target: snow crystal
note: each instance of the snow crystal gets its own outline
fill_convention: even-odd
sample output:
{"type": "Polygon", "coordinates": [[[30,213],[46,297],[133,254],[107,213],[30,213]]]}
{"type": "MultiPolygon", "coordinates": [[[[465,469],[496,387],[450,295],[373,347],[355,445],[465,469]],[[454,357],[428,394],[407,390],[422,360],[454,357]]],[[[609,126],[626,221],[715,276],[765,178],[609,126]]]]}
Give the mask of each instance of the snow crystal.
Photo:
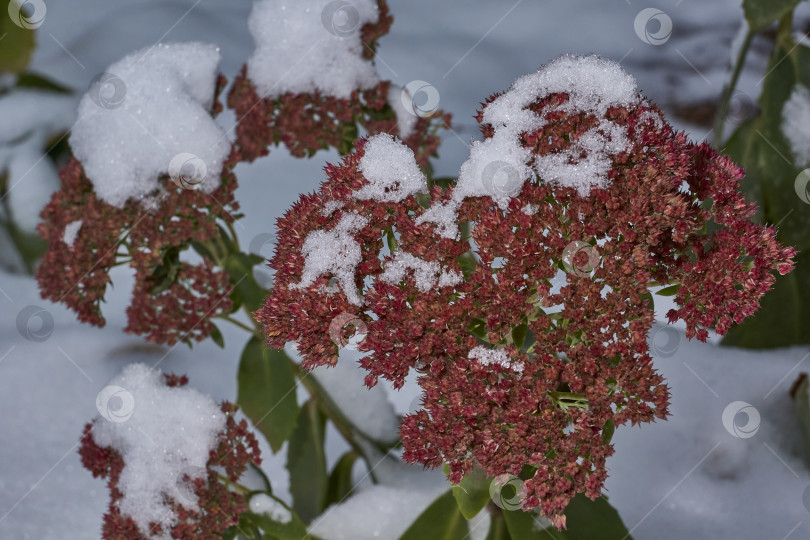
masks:
{"type": "Polygon", "coordinates": [[[571,114],[583,112],[602,118],[611,106],[631,106],[639,102],[635,79],[624,71],[618,63],[595,56],[564,55],[537,71],[518,79],[509,90],[487,105],[483,114],[483,123],[493,125],[493,137],[472,143],[469,159],[462,164],[453,198],[443,209],[424,214],[419,221],[436,223],[441,236],[458,237],[455,214],[462,200],[468,197],[489,196],[504,210],[511,199],[519,194],[525,181],[537,174],[540,180],[577,189],[582,196],[587,196],[593,187],[606,187],[611,163],[611,156],[627,149],[630,143],[624,129],[610,121],[602,120],[570,145],[564,152],[538,157],[521,144],[521,133],[542,128],[546,120],[526,108],[540,97],[555,93],[566,93],[570,98],[556,109],[571,114]]]}
{"type": "Polygon", "coordinates": [[[330,200],[325,203],[323,208],[320,214],[326,217],[330,216],[337,210],[343,207],[344,203],[341,201],[334,200],[330,200]]]}
{"type": "Polygon", "coordinates": [[[526,215],[530,215],[528,216],[535,215],[539,211],[539,207],[538,205],[527,204],[520,210],[526,215]]]}
{"type": "Polygon", "coordinates": [[[373,199],[380,202],[398,202],[415,193],[427,191],[427,179],[416,163],[413,151],[389,134],[381,133],[368,139],[364,148],[364,154],[359,163],[359,169],[369,183],[353,194],[359,200],[373,199]]]}
{"type": "Polygon", "coordinates": [[[362,259],[361,247],[352,234],[361,229],[368,223],[368,219],[353,212],[343,216],[338,224],[330,231],[316,230],[311,232],[305,240],[302,251],[305,257],[305,264],[300,283],[291,285],[290,288],[301,288],[310,286],[320,276],[325,273],[331,273],[337,278],[349,302],[358,306],[363,303],[355,284],[355,269],[362,259]]]}
{"type": "Polygon", "coordinates": [[[95,81],[80,102],[78,110],[79,118],[72,131],[69,142],[75,156],[79,159],[99,198],[114,206],[121,207],[129,200],[141,199],[160,188],[158,177],[170,172],[170,165],[185,177],[194,177],[194,188],[210,193],[219,186],[221,169],[231,147],[225,133],[209,114],[213,102],[221,54],[215,45],[195,43],[161,44],[134,52],[108,67],[106,72],[95,81]]]}
{"type": "Polygon", "coordinates": [[[403,280],[408,269],[413,269],[417,288],[423,293],[427,293],[438,285],[439,287],[452,286],[461,282],[463,278],[460,273],[444,270],[437,261],[426,261],[406,252],[398,251],[392,260],[386,263],[380,279],[387,283],[395,284],[403,280]]]}
{"type": "Polygon", "coordinates": [[[483,346],[478,346],[469,351],[468,358],[478,360],[480,364],[488,366],[494,364],[498,364],[505,368],[510,369],[518,373],[522,373],[525,365],[521,362],[512,362],[508,356],[506,351],[502,349],[495,350],[487,348],[483,346]]]}
{"type": "Polygon", "coordinates": [[[248,75],[261,97],[274,98],[286,93],[320,93],[345,99],[356,89],[370,88],[379,82],[373,63],[362,56],[364,48],[359,30],[364,24],[377,22],[379,15],[376,0],[354,0],[350,3],[330,0],[262,0],[255,3],[248,21],[248,26],[256,47],[247,64],[248,75]]]}
{"type": "Polygon", "coordinates": [[[226,418],[213,399],[191,388],[166,386],[161,372],[142,364],[130,364],[102,390],[97,399],[97,405],[100,415],[93,424],[92,433],[94,439],[99,445],[112,447],[121,454],[126,464],[121,474],[118,487],[123,495],[118,506],[122,514],[130,516],[145,535],[151,522],[159,523],[165,528],[171,527],[177,517],[163,497],[168,496],[188,508],[198,510],[196,502],[189,494],[189,488],[182,480],[184,475],[199,477],[204,474],[210,451],[216,447],[219,433],[225,428],[226,418]]]}
{"type": "Polygon", "coordinates": [[[805,167],[810,165],[810,90],[803,85],[798,84],[793,87],[790,97],[784,105],[782,111],[782,122],[781,126],[782,132],[789,143],[797,167],[805,167]]]}
{"type": "Polygon", "coordinates": [[[78,233],[82,226],[83,220],[76,220],[66,225],[64,230],[63,237],[63,242],[67,245],[72,247],[78,234],[78,233]]]}
{"type": "Polygon", "coordinates": [[[289,523],[292,519],[292,515],[289,509],[275,499],[264,493],[258,493],[251,497],[249,504],[251,512],[255,514],[265,514],[273,521],[284,524],[289,523]]]}

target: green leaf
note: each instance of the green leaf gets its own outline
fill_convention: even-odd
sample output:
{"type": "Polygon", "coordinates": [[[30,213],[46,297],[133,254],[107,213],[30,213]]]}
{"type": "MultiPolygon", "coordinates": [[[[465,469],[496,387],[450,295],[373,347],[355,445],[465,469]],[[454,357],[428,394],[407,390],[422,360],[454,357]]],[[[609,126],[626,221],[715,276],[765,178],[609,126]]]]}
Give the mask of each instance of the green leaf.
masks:
{"type": "Polygon", "coordinates": [[[283,351],[267,348],[258,337],[252,337],[246,345],[241,357],[238,375],[238,393],[237,402],[244,413],[253,423],[256,428],[265,436],[273,451],[277,452],[285,441],[289,439],[295,427],[299,411],[296,396],[296,380],[289,360],[283,351]]]}
{"type": "MultiPolygon", "coordinates": [[[[567,538],[564,533],[559,531],[554,527],[549,525],[549,521],[541,517],[538,512],[534,511],[510,510],[504,510],[503,515],[509,534],[513,539],[528,540],[566,540],[567,538]]],[[[613,538],[606,536],[598,536],[594,538],[613,538]]]]}
{"type": "Polygon", "coordinates": [[[659,296],[672,296],[676,295],[681,285],[679,284],[674,284],[663,288],[654,293],[659,296]]]}
{"type": "Polygon", "coordinates": [[[588,540],[601,539],[632,540],[627,529],[615,509],[610,505],[604,496],[592,501],[581,493],[571,500],[565,511],[567,528],[561,531],[549,524],[548,520],[540,516],[536,511],[526,512],[519,510],[503,512],[510,534],[514,539],[537,540],[588,540]]]}
{"type": "Polygon", "coordinates": [[[16,86],[19,88],[32,88],[50,91],[63,94],[70,94],[74,93],[71,89],[43,75],[30,72],[26,72],[19,75],[17,81],[16,86]]]}
{"type": "Polygon", "coordinates": [[[511,540],[511,538],[503,515],[492,515],[491,518],[490,527],[485,540],[511,540]]]}
{"type": "Polygon", "coordinates": [[[741,125],[730,138],[725,149],[734,160],[745,169],[746,175],[741,185],[748,199],[758,203],[760,211],[755,218],[765,223],[778,224],[778,240],[784,244],[793,246],[799,250],[794,271],[785,276],[777,276],[773,289],[762,298],[761,305],[755,316],[746,319],[741,325],[732,327],[722,342],[723,345],[763,348],[810,343],[810,332],[806,331],[810,320],[810,258],[806,254],[810,246],[810,213],[807,206],[797,194],[794,185],[800,170],[794,163],[790,148],[781,131],[782,109],[796,83],[810,87],[810,49],[801,45],[795,45],[789,36],[778,41],[767,72],[760,98],[761,114],[741,125]]]}
{"type": "MultiPolygon", "coordinates": [[[[277,538],[281,540],[299,540],[307,535],[306,527],[297,513],[282,501],[274,496],[266,493],[263,494],[272,498],[290,512],[290,520],[284,523],[274,519],[270,516],[266,514],[258,514],[250,512],[243,516],[246,522],[253,526],[258,527],[265,533],[273,538],[277,538]]],[[[242,520],[240,517],[240,525],[242,525],[242,520]]]]}
{"type": "Polygon", "coordinates": [[[472,251],[468,251],[458,257],[458,261],[463,274],[465,279],[469,278],[470,275],[475,272],[477,264],[477,260],[475,255],[472,251]]]}
{"type": "Polygon", "coordinates": [[[260,256],[239,252],[229,254],[224,263],[225,268],[236,293],[250,312],[254,312],[260,308],[267,292],[258,285],[253,275],[253,266],[263,260],[260,256]]]}
{"type": "Polygon", "coordinates": [[[221,348],[224,348],[224,338],[221,332],[217,326],[212,323],[212,329],[210,335],[211,339],[221,348]]]}
{"type": "Polygon", "coordinates": [[[614,434],[615,430],[615,425],[612,419],[609,418],[605,423],[603,427],[602,434],[602,442],[606,445],[610,443],[614,434]]]}
{"type": "Polygon", "coordinates": [[[406,531],[399,540],[463,540],[467,538],[469,529],[467,522],[459,510],[452,492],[448,490],[431,504],[406,531]]]}
{"type": "Polygon", "coordinates": [[[304,522],[309,523],[325,509],[328,483],[324,448],[325,436],[325,418],[314,399],[310,399],[300,410],[298,424],[291,437],[288,449],[287,469],[290,473],[290,489],[293,499],[293,507],[304,522]]]}
{"type": "Polygon", "coordinates": [[[459,509],[464,517],[469,520],[476,516],[485,506],[490,499],[489,488],[490,482],[484,469],[476,465],[471,472],[466,475],[458,484],[451,487],[451,491],[459,509]]]}
{"type": "Polygon", "coordinates": [[[745,15],[747,21],[752,30],[756,31],[765,27],[780,19],[794,9],[801,0],[743,0],[743,8],[745,15]]]}
{"type": "Polygon", "coordinates": [[[12,0],[8,5],[8,12],[0,13],[0,59],[0,72],[16,74],[24,71],[29,64],[36,45],[35,30],[24,28],[12,21],[11,12],[15,3],[18,8],[23,4],[18,0],[12,0]]]}
{"type": "Polygon", "coordinates": [[[618,513],[609,503],[606,497],[602,496],[593,501],[582,494],[578,494],[565,509],[567,527],[564,538],[568,540],[590,540],[595,538],[626,539],[631,540],[628,530],[621,519],[618,513]]]}
{"type": "Polygon", "coordinates": [[[522,349],[524,344],[528,329],[528,326],[525,324],[521,324],[512,329],[512,339],[514,344],[518,349],[522,349]]]}
{"type": "Polygon", "coordinates": [[[353,490],[352,471],[355,463],[360,455],[354,451],[347,451],[341,458],[334,467],[329,477],[325,505],[327,507],[332,504],[337,504],[349,497],[353,490]]]}

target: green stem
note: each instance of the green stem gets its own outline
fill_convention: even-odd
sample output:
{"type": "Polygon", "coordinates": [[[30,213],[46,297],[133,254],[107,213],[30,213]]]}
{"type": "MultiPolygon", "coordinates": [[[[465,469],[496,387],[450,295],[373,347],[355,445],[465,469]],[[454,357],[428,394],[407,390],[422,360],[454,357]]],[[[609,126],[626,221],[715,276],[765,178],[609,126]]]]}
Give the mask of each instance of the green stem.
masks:
{"type": "Polygon", "coordinates": [[[728,83],[724,86],[718,106],[715,121],[714,132],[715,130],[715,146],[719,146],[723,144],[723,134],[728,113],[731,98],[735,89],[745,61],[754,33],[749,27],[734,64],[731,78],[728,83]]]}
{"type": "MultiPolygon", "coordinates": [[[[359,431],[347,418],[316,379],[310,376],[310,373],[290,358],[285,355],[294,374],[303,385],[311,396],[317,400],[321,409],[337,429],[353,450],[363,457],[369,469],[372,480],[375,484],[377,480],[373,472],[374,465],[364,449],[356,439],[355,432],[359,431]]],[[[247,308],[242,306],[246,313],[253,323],[253,328],[227,315],[218,317],[228,322],[263,340],[264,336],[261,326],[253,318],[247,308]]],[[[372,438],[365,436],[370,442],[376,446],[372,438]]]]}
{"type": "Polygon", "coordinates": [[[227,486],[232,487],[238,492],[243,495],[249,494],[252,490],[241,484],[237,482],[231,481],[228,477],[218,473],[217,475],[219,479],[227,485],[227,486]]]}

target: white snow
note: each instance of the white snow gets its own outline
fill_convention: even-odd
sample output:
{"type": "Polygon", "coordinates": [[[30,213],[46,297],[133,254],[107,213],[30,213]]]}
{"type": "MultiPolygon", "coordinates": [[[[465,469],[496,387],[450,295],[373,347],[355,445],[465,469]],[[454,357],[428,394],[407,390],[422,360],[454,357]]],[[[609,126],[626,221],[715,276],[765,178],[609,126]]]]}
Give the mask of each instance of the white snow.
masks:
{"type": "Polygon", "coordinates": [[[289,523],[292,519],[292,515],[289,509],[275,499],[264,493],[257,493],[251,497],[249,503],[250,511],[256,514],[266,514],[273,521],[284,524],[289,523]]]}
{"type": "Polygon", "coordinates": [[[99,198],[111,205],[121,207],[129,200],[142,199],[159,188],[158,176],[170,172],[170,165],[197,188],[209,194],[219,186],[221,169],[230,149],[230,144],[224,131],[209,114],[213,101],[220,60],[220,51],[215,45],[195,43],[159,44],[130,54],[109,66],[104,74],[92,85],[79,104],[77,120],[69,140],[74,155],[79,159],[99,198]]]}
{"type": "Polygon", "coordinates": [[[525,365],[521,362],[515,362],[510,359],[506,351],[502,349],[492,349],[482,346],[478,346],[469,351],[468,358],[477,360],[481,364],[487,366],[495,364],[499,365],[507,369],[511,369],[517,373],[522,373],[525,365]]]}
{"type": "Polygon", "coordinates": [[[12,220],[25,231],[33,232],[39,221],[39,213],[60,184],[56,168],[51,159],[43,159],[43,154],[58,136],[69,129],[72,123],[75,100],[72,96],[34,89],[18,88],[0,96],[0,117],[3,123],[0,132],[0,176],[7,174],[6,184],[12,220]]]}
{"type": "Polygon", "coordinates": [[[781,129],[790,146],[796,166],[801,168],[810,165],[810,90],[802,84],[797,84],[793,87],[790,97],[785,103],[782,110],[782,120],[781,129]]]}
{"type": "Polygon", "coordinates": [[[67,224],[65,227],[63,235],[63,242],[67,245],[72,247],[78,234],[78,233],[82,226],[83,220],[76,220],[67,224]]]}
{"type": "Polygon", "coordinates": [[[304,242],[302,252],[305,257],[305,263],[300,283],[291,285],[290,288],[302,288],[310,286],[318,277],[328,272],[333,274],[338,280],[349,302],[358,306],[362,304],[362,299],[354,282],[355,278],[355,269],[362,259],[360,244],[354,239],[353,234],[364,227],[368,223],[368,219],[353,212],[342,216],[338,224],[331,231],[317,230],[310,232],[304,242]]]}
{"type": "Polygon", "coordinates": [[[354,193],[354,197],[361,200],[372,199],[381,202],[398,202],[415,193],[427,191],[427,179],[416,163],[413,151],[398,140],[386,133],[380,133],[369,138],[364,147],[364,154],[360,160],[358,168],[369,183],[354,193]]]}
{"type": "Polygon", "coordinates": [[[182,476],[192,471],[203,474],[211,450],[217,446],[218,434],[225,428],[226,418],[213,399],[189,387],[166,387],[161,371],[150,368],[144,364],[130,364],[99,393],[97,405],[100,415],[93,424],[92,433],[94,439],[99,445],[113,447],[123,456],[125,463],[118,486],[123,495],[118,505],[123,515],[130,516],[146,535],[151,521],[168,528],[176,521],[176,515],[163,499],[164,494],[193,509],[199,508],[183,489],[182,476]]]}
{"type": "Polygon", "coordinates": [[[325,95],[347,98],[353,90],[373,87],[379,80],[373,63],[362,56],[364,47],[360,38],[360,29],[364,24],[377,22],[379,14],[376,2],[372,0],[355,0],[351,2],[328,0],[312,0],[305,2],[297,0],[262,0],[255,3],[248,21],[248,26],[255,43],[255,49],[248,61],[248,76],[255,85],[260,97],[273,98],[286,93],[313,93],[317,91],[325,95]]]}
{"type": "Polygon", "coordinates": [[[525,214],[531,216],[531,215],[535,215],[539,210],[539,205],[527,204],[520,210],[525,214]]]}
{"type": "Polygon", "coordinates": [[[438,261],[427,261],[404,251],[397,251],[392,260],[385,262],[384,271],[379,278],[385,283],[396,284],[404,280],[408,270],[413,270],[416,288],[423,293],[427,293],[436,287],[454,286],[464,279],[461,273],[444,270],[438,261]]]}
{"type": "Polygon", "coordinates": [[[387,97],[387,101],[394,111],[398,122],[398,133],[400,138],[405,139],[412,134],[418,119],[417,115],[413,111],[411,107],[410,111],[403,102],[403,95],[404,89],[397,85],[391,83],[387,97]]]}
{"type": "MultiPolygon", "coordinates": [[[[382,386],[378,385],[370,389],[364,385],[364,377],[368,373],[357,364],[357,360],[365,354],[348,348],[341,348],[340,359],[334,367],[320,366],[310,372],[322,386],[331,399],[340,409],[351,423],[371,439],[382,442],[391,442],[398,437],[399,419],[382,386]]],[[[290,356],[300,361],[293,343],[284,348],[290,356]]]]}
{"type": "Polygon", "coordinates": [[[440,235],[453,238],[458,236],[455,220],[455,213],[462,200],[468,197],[489,196],[504,210],[510,200],[519,194],[525,181],[537,174],[541,181],[574,188],[583,196],[587,196],[592,188],[607,186],[612,156],[627,149],[630,143],[625,130],[613,122],[602,120],[575,141],[563,152],[535,156],[521,144],[521,134],[541,128],[546,120],[525,108],[540,97],[555,93],[568,93],[569,99],[556,109],[571,114],[585,112],[600,119],[611,106],[631,106],[639,102],[635,79],[624,71],[618,63],[594,55],[588,56],[563,55],[532,74],[519,78],[509,90],[494,100],[484,109],[483,123],[493,125],[494,135],[482,141],[473,141],[469,158],[462,164],[452,201],[446,205],[450,210],[428,210],[417,223],[431,222],[438,225],[440,235]]]}

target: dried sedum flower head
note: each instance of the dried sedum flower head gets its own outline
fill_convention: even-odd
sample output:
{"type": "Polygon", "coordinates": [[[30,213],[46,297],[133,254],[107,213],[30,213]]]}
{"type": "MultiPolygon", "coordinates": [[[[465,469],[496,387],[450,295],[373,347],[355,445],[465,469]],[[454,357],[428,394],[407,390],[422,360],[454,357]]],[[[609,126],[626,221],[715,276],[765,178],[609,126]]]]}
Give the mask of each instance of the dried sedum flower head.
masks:
{"type": "MultiPolygon", "coordinates": [[[[38,230],[49,245],[36,275],[43,297],[56,302],[62,302],[77,312],[80,321],[103,326],[105,321],[100,308],[107,287],[111,282],[109,272],[116,265],[127,264],[136,271],[132,303],[127,309],[128,325],[125,331],[144,335],[152,342],[170,344],[203,340],[216,329],[210,319],[231,309],[230,288],[227,273],[214,267],[219,263],[211,253],[222,238],[220,225],[232,223],[239,206],[232,195],[238,184],[232,172],[237,156],[232,151],[224,165],[217,188],[209,192],[183,187],[167,175],[143,180],[159,185],[146,196],[128,200],[119,207],[106,203],[97,193],[79,161],[74,158],[60,171],[62,186],[43,210],[38,230]],[[181,253],[192,246],[202,253],[202,262],[194,264],[181,260],[181,253]],[[83,224],[76,230],[77,220],[83,224]]],[[[219,77],[218,90],[225,86],[225,77],[219,77]]],[[[215,101],[213,115],[222,107],[215,101]]]]}
{"type": "MultiPolygon", "coordinates": [[[[245,66],[237,77],[228,97],[228,106],[235,111],[239,122],[236,128],[236,146],[241,160],[251,161],[268,154],[270,145],[284,144],[294,157],[313,156],[318,150],[333,147],[343,154],[351,151],[360,126],[370,135],[381,133],[398,134],[415,153],[420,167],[427,167],[429,158],[436,155],[440,140],[436,133],[439,128],[450,126],[450,115],[437,110],[433,115],[416,117],[401,109],[401,89],[392,86],[390,81],[379,81],[375,76],[358,77],[359,86],[348,92],[342,85],[340,93],[321,90],[316,81],[302,81],[297,87],[315,87],[312,91],[289,90],[282,93],[261,91],[250,77],[249,66],[245,66]]],[[[302,51],[283,43],[282,36],[272,34],[258,39],[263,55],[271,54],[265,47],[274,47],[275,55],[293,55],[288,61],[295,64],[297,72],[309,73],[314,64],[316,70],[311,74],[320,82],[326,72],[333,78],[341,79],[341,73],[333,73],[335,62],[319,67],[318,53],[312,51],[302,56],[302,51]]],[[[362,48],[356,59],[373,71],[370,61],[374,56],[377,40],[388,32],[393,21],[385,0],[376,0],[376,21],[363,24],[358,30],[362,48]]],[[[265,1],[257,16],[280,19],[281,15],[272,12],[280,6],[265,1]]],[[[312,39],[313,47],[323,42],[323,36],[333,37],[317,23],[313,23],[317,28],[308,30],[322,37],[312,39]]],[[[306,10],[310,16],[316,16],[317,6],[306,10]]],[[[338,39],[337,44],[355,38],[345,36],[338,39]]],[[[293,20],[285,28],[299,28],[293,20]]],[[[275,77],[286,80],[282,73],[273,73],[275,77]]],[[[261,88],[269,85],[261,77],[261,88]]],[[[283,86],[271,85],[272,91],[283,86]]],[[[253,63],[254,73],[259,68],[253,63]]],[[[302,11],[298,16],[308,16],[302,11]]],[[[263,23],[256,21],[257,28],[263,23]]]]}
{"type": "MultiPolygon", "coordinates": [[[[121,505],[127,488],[122,484],[128,465],[124,455],[112,446],[100,445],[93,436],[99,422],[109,421],[101,418],[86,425],[81,440],[80,454],[82,463],[95,477],[105,478],[110,491],[110,504],[103,521],[102,536],[106,539],[125,539],[142,540],[162,538],[216,540],[228,528],[237,524],[241,513],[247,511],[247,503],[242,495],[230,489],[219,479],[223,476],[236,483],[251,463],[257,466],[261,463],[258,442],[244,420],[237,421],[234,417],[238,406],[223,401],[220,408],[225,419],[223,427],[216,437],[204,469],[198,470],[193,467],[175,471],[170,478],[177,478],[172,487],[174,497],[164,491],[162,501],[149,501],[151,505],[160,504],[169,511],[162,523],[152,522],[142,528],[133,517],[122,512],[121,505]]],[[[156,390],[166,395],[167,389],[180,389],[188,383],[187,377],[164,374],[165,386],[156,390]]],[[[151,493],[138,479],[133,496],[142,497],[151,493]]],[[[146,446],[157,444],[136,433],[134,438],[146,446]]],[[[157,484],[167,481],[163,476],[151,479],[157,484]]],[[[126,444],[127,452],[135,454],[132,444],[126,444]]],[[[128,475],[127,481],[132,482],[132,475],[128,475]]],[[[181,414],[195,414],[193,410],[181,414]]],[[[153,452],[151,446],[145,451],[153,452]]],[[[170,454],[173,449],[164,449],[170,454]]]]}
{"type": "Polygon", "coordinates": [[[605,460],[614,452],[609,438],[615,426],[666,419],[669,391],[652,364],[646,337],[655,317],[649,291],[659,284],[680,284],[670,320],[684,319],[688,337],[706,341],[711,326],[720,334],[757,310],[761,296],[774,284],[774,272],[790,272],[794,251],[777,243],[775,229],[749,222],[754,209],[737,190],[744,172],[707,145],[691,143],[667,124],[659,109],[636,94],[635,82],[617,64],[594,57],[565,56],[518,82],[508,93],[488,99],[478,116],[486,140],[475,146],[457,184],[446,190],[432,184],[428,195],[410,192],[397,200],[360,198],[357,194],[371,189],[360,165],[372,140],[359,142],[355,153],[326,168],[327,178],[317,193],[303,196],[278,222],[278,248],[269,265],[276,270],[274,289],[257,315],[273,348],[295,340],[307,368],[337,362],[338,346],[329,336],[330,323],[345,312],[362,321],[368,333],[359,345],[369,387],[382,376],[400,388],[411,367],[419,370],[425,408],[404,418],[401,430],[405,460],[435,467],[448,462],[451,482],[457,482],[478,463],[489,475],[529,473],[522,496],[523,509],[538,508],[560,528],[565,524],[563,509],[577,492],[598,498],[607,475],[605,460]],[[335,229],[352,213],[367,219],[342,233],[347,264],[302,279],[317,252],[307,241],[335,229]],[[424,288],[424,275],[401,268],[412,256],[447,274],[464,272],[464,280],[446,280],[424,288]],[[561,269],[568,270],[561,288],[552,286],[561,269]]]}

